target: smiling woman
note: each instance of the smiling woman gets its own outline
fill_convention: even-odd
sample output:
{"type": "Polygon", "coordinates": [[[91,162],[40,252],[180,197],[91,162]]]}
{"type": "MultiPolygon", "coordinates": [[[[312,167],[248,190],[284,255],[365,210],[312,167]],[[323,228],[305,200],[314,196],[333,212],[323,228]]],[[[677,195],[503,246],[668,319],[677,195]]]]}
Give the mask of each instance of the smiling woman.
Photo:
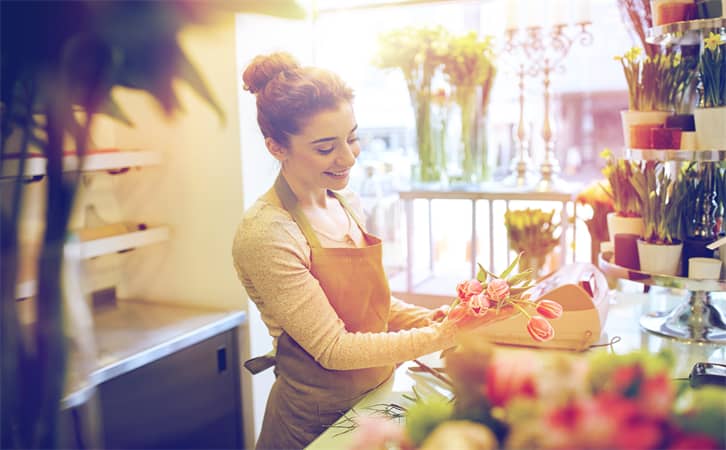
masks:
{"type": "Polygon", "coordinates": [[[446,315],[445,309],[432,310],[414,306],[392,297],[382,265],[381,240],[364,230],[359,198],[347,188],[351,169],[360,153],[351,89],[336,75],[326,70],[300,66],[286,53],[255,57],[243,75],[246,89],[256,95],[258,122],[268,150],[282,165],[274,186],[245,212],[234,238],[233,257],[238,276],[269,330],[275,347],[276,379],[269,396],[257,448],[303,448],[367,393],[391,377],[395,364],[453,346],[457,332],[508,317],[509,311],[493,312],[471,321],[442,320],[446,315]]]}

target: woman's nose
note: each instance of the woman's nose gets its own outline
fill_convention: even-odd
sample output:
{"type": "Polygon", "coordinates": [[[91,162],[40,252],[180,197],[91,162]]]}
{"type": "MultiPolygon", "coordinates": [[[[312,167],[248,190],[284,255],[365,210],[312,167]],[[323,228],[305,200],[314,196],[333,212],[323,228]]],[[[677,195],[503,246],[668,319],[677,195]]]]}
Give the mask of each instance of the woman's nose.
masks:
{"type": "Polygon", "coordinates": [[[338,164],[347,167],[352,166],[355,162],[360,152],[359,145],[358,147],[357,142],[352,145],[346,142],[341,148],[341,151],[338,158],[338,164]]]}

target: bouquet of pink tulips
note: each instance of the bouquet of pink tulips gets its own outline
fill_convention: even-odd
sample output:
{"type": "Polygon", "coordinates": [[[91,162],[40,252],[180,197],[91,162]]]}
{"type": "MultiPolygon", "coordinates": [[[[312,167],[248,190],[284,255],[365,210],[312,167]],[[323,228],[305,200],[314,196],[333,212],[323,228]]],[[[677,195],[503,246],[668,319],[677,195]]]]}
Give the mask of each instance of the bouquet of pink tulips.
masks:
{"type": "Polygon", "coordinates": [[[448,320],[458,321],[468,317],[483,317],[493,308],[498,314],[501,308],[511,306],[528,317],[527,331],[535,341],[546,341],[554,338],[554,329],[547,319],[557,319],[562,315],[563,307],[558,303],[548,299],[531,300],[527,292],[533,285],[533,271],[529,269],[520,273],[512,274],[522,255],[521,252],[505,271],[499,275],[494,274],[479,265],[479,271],[475,279],[462,282],[457,285],[457,297],[452,304],[448,316],[448,320]]]}

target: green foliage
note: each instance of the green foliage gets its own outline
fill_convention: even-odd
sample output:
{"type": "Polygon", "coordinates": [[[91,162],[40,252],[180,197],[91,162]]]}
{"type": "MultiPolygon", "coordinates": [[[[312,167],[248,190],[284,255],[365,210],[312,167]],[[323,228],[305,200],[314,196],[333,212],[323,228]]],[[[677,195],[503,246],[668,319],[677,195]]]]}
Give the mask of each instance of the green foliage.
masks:
{"type": "Polygon", "coordinates": [[[672,244],[682,239],[682,219],[681,210],[682,202],[686,197],[686,189],[684,184],[679,182],[676,175],[669,175],[666,166],[663,162],[648,161],[644,163],[641,170],[634,173],[632,179],[632,183],[639,198],[644,222],[644,234],[642,238],[646,241],[652,243],[672,244]]]}
{"type": "Polygon", "coordinates": [[[684,98],[690,87],[694,76],[693,65],[684,60],[679,53],[659,53],[652,56],[643,55],[642,48],[634,47],[621,56],[616,56],[615,59],[621,63],[627,84],[629,96],[629,109],[639,111],[677,111],[683,109],[684,98]]]}
{"type": "Polygon", "coordinates": [[[603,150],[600,156],[607,160],[602,172],[608,181],[609,186],[605,189],[606,194],[612,199],[614,212],[620,216],[629,217],[641,217],[641,209],[640,200],[632,182],[634,175],[640,171],[640,167],[635,163],[631,161],[622,159],[617,159],[611,151],[607,148],[603,150]]]}
{"type": "Polygon", "coordinates": [[[426,438],[439,424],[452,418],[453,410],[453,403],[443,396],[435,395],[419,401],[408,408],[406,416],[406,430],[407,434],[417,448],[426,438]]]}
{"type": "Polygon", "coordinates": [[[505,226],[507,231],[510,248],[511,249],[529,256],[545,256],[559,244],[559,225],[554,223],[553,219],[554,215],[554,211],[547,212],[541,209],[536,208],[532,209],[528,208],[523,210],[508,210],[505,214],[505,226]]]}
{"type": "Polygon", "coordinates": [[[662,372],[669,373],[674,362],[674,355],[670,351],[662,350],[657,353],[653,353],[643,350],[639,350],[623,354],[616,354],[604,352],[596,352],[591,354],[588,359],[589,365],[588,382],[589,380],[589,389],[594,393],[605,391],[613,381],[613,375],[619,368],[637,365],[643,369],[643,375],[647,376],[651,376],[662,372]]]}
{"type": "Polygon", "coordinates": [[[713,107],[717,107],[726,105],[726,44],[719,34],[711,32],[709,36],[705,39],[703,51],[700,56],[700,60],[698,68],[701,85],[701,93],[699,106],[708,108],[713,107]]]}

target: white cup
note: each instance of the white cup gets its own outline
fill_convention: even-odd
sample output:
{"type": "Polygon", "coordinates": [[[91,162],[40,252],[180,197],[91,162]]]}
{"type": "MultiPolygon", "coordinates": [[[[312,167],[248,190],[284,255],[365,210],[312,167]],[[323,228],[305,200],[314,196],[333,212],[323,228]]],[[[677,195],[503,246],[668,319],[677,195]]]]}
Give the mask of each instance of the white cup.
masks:
{"type": "Polygon", "coordinates": [[[720,278],[722,262],[719,259],[703,257],[694,257],[688,259],[688,277],[694,279],[710,279],[717,280],[720,278]]]}

